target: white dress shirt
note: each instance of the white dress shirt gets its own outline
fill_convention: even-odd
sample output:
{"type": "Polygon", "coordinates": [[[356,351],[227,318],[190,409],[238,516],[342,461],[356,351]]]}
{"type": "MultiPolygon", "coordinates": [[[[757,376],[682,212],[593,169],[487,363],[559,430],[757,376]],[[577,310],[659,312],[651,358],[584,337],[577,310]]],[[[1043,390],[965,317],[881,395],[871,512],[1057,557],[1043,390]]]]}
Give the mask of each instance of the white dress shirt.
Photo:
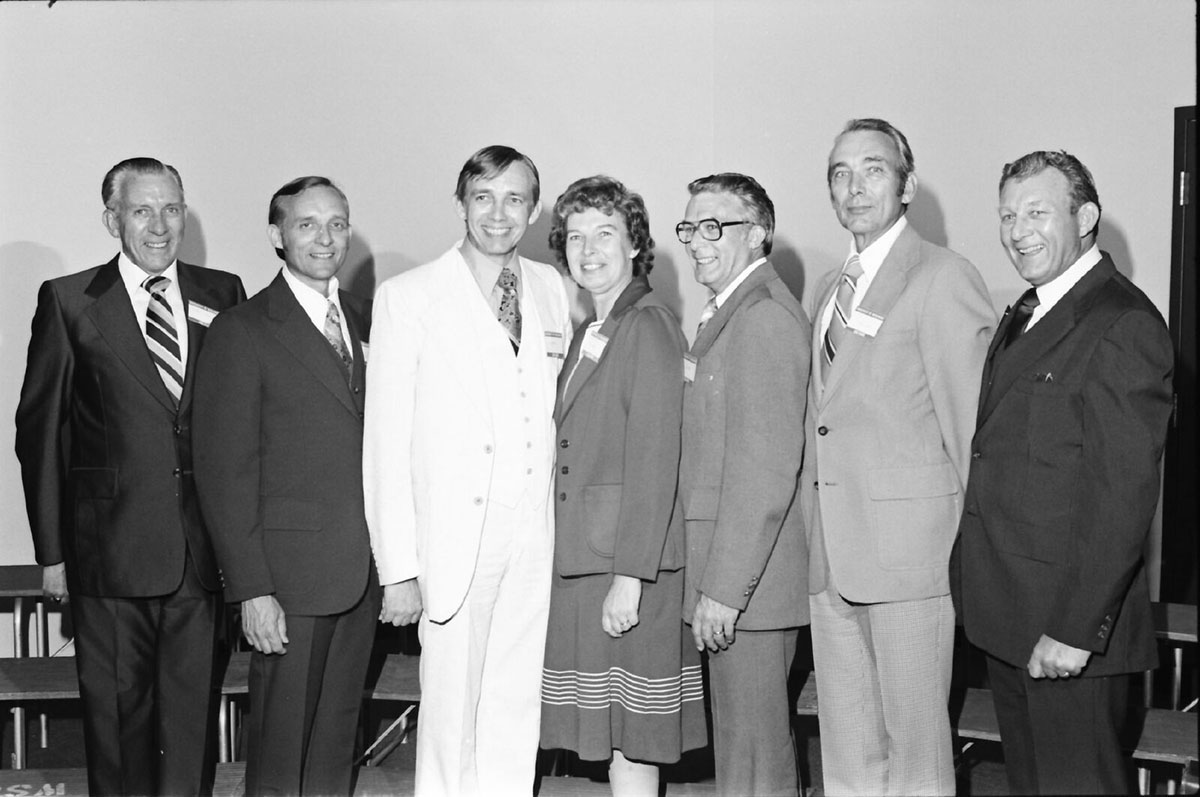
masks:
{"type": "Polygon", "coordinates": [[[1039,304],[1032,313],[1025,328],[1026,332],[1039,322],[1061,298],[1101,260],[1101,254],[1096,243],[1077,260],[1077,261],[1048,283],[1035,288],[1039,304]]]}
{"type": "MultiPolygon", "coordinates": [[[[852,303],[849,309],[851,313],[856,310],[898,237],[907,226],[906,216],[901,216],[885,233],[858,255],[863,272],[857,281],[852,303]]],[[[823,340],[831,319],[836,295],[835,291],[821,313],[820,322],[819,339],[823,340]]],[[[857,251],[852,240],[849,254],[846,259],[846,263],[857,251]]]]}
{"type": "Polygon", "coordinates": [[[714,297],[715,306],[718,310],[721,306],[752,273],[761,265],[767,261],[765,257],[762,257],[751,263],[723,290],[714,297]]]}
{"type": "Polygon", "coordinates": [[[298,279],[288,268],[281,269],[285,282],[292,291],[300,305],[320,333],[324,338],[325,321],[330,301],[337,306],[338,310],[343,340],[346,345],[348,355],[353,359],[353,349],[345,315],[339,300],[339,284],[336,277],[331,277],[328,286],[329,296],[327,297],[298,279]]]}

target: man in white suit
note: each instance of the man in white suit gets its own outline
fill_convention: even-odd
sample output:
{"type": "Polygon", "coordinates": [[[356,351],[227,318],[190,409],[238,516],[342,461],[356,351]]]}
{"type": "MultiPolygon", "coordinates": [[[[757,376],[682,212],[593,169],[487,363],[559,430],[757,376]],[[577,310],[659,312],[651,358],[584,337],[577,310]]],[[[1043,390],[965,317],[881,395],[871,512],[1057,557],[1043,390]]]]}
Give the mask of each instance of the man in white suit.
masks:
{"type": "Polygon", "coordinates": [[[570,334],[567,294],[555,268],[519,257],[516,245],[540,211],[538,171],[530,159],[510,147],[489,146],[472,155],[459,174],[455,206],[466,227],[466,237],[438,259],[384,282],[376,296],[365,412],[364,485],[368,525],[385,598],[380,620],[399,625],[420,621],[422,704],[418,721],[416,795],[531,794],[540,724],[540,687],[552,569],[554,426],[555,387],[570,334]]]}

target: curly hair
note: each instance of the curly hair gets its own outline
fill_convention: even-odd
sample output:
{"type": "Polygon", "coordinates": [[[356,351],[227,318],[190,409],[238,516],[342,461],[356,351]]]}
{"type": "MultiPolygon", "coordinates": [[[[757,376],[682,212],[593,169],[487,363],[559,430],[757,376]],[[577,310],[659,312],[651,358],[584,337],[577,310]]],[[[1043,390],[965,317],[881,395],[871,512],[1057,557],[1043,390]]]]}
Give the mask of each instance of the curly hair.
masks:
{"type": "Polygon", "coordinates": [[[561,265],[567,266],[565,253],[566,239],[566,222],[571,215],[595,208],[608,215],[616,213],[622,217],[634,248],[638,250],[633,260],[633,274],[638,277],[648,275],[652,269],[654,257],[653,248],[655,244],[650,232],[648,215],[643,199],[639,194],[630,191],[619,181],[601,174],[576,180],[558,197],[553,209],[549,245],[561,265]]]}

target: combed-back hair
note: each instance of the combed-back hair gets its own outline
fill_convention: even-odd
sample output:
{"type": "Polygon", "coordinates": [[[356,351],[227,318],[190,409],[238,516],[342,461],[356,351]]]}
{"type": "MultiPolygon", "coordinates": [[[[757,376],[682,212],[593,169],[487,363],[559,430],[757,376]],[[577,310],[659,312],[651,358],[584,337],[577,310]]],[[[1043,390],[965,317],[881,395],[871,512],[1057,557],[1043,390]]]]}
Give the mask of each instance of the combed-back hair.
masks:
{"type": "MultiPolygon", "coordinates": [[[[1010,180],[1022,180],[1040,173],[1046,169],[1051,168],[1058,170],[1068,181],[1071,199],[1070,210],[1073,214],[1078,212],[1082,205],[1089,202],[1095,204],[1098,210],[1102,209],[1093,177],[1090,171],[1079,159],[1063,150],[1058,151],[1033,151],[1004,166],[999,184],[999,191],[1002,192],[1006,183],[1010,180]]],[[[1088,234],[1096,233],[1100,217],[1098,213],[1096,224],[1088,234]]]]}
{"type": "Polygon", "coordinates": [[[284,221],[285,213],[282,202],[284,198],[298,195],[306,190],[316,187],[327,187],[338,193],[349,210],[349,202],[343,191],[328,178],[321,176],[304,176],[290,181],[276,191],[270,200],[268,220],[270,225],[278,225],[284,221]]]}
{"type": "Polygon", "coordinates": [[[102,182],[101,190],[103,205],[110,210],[115,210],[114,204],[115,198],[121,197],[124,180],[131,174],[170,174],[178,184],[182,195],[183,189],[181,176],[175,167],[150,157],[135,157],[123,160],[112,167],[106,174],[102,182]]]}
{"type": "MultiPolygon", "coordinates": [[[[882,133],[890,137],[895,144],[900,155],[900,161],[896,166],[900,182],[899,194],[903,194],[908,178],[915,171],[915,160],[910,146],[904,134],[897,128],[885,120],[876,118],[858,118],[849,120],[837,137],[856,131],[872,131],[882,133]]],[[[832,167],[827,173],[827,182],[831,184],[832,174],[832,167]]]]}
{"type": "Polygon", "coordinates": [[[764,188],[752,177],[738,173],[725,172],[712,175],[692,181],[688,186],[689,193],[693,196],[702,193],[729,193],[738,197],[745,207],[752,222],[765,230],[765,236],[762,248],[764,255],[769,255],[772,248],[775,219],[775,213],[773,204],[764,188]]]}
{"type": "Polygon", "coordinates": [[[490,179],[503,172],[514,163],[520,162],[527,166],[533,176],[532,201],[536,205],[540,199],[540,178],[538,170],[530,158],[513,148],[503,145],[491,145],[481,149],[472,155],[463,166],[458,177],[455,195],[460,202],[465,202],[468,185],[474,178],[490,179]]]}

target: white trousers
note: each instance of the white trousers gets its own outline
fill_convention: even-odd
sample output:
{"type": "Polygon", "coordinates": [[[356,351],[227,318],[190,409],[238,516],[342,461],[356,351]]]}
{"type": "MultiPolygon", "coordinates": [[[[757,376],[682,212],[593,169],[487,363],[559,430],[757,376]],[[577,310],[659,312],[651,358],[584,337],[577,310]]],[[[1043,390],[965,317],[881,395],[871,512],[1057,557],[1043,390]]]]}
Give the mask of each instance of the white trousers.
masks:
{"type": "Polygon", "coordinates": [[[553,556],[553,526],[548,520],[550,507],[531,508],[525,500],[515,509],[489,503],[474,575],[462,608],[446,623],[431,623],[425,615],[420,621],[422,699],[418,715],[415,795],[419,797],[456,797],[460,795],[532,795],[540,730],[540,686],[547,628],[553,556]]]}
{"type": "Polygon", "coordinates": [[[849,604],[835,591],[830,580],[830,588],[810,597],[812,645],[818,696],[818,711],[824,792],[831,797],[842,795],[953,795],[955,791],[952,744],[948,710],[954,635],[954,615],[950,595],[920,600],[873,604],[849,604]]]}

